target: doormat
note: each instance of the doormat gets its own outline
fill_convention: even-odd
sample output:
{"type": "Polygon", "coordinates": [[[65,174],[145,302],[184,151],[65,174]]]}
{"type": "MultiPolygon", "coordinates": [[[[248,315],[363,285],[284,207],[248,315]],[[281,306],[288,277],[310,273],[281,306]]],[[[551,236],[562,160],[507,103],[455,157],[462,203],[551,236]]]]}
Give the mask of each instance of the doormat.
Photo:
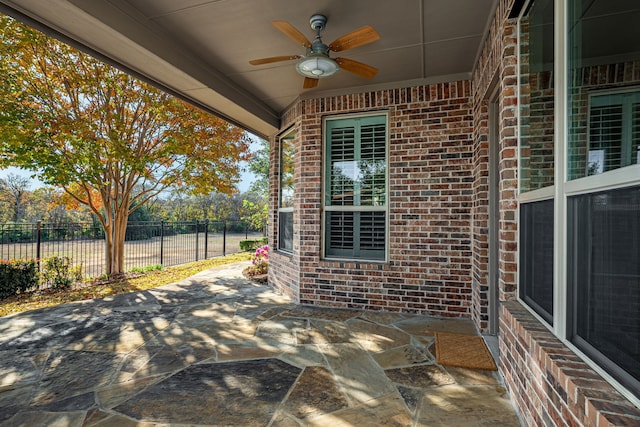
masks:
{"type": "Polygon", "coordinates": [[[497,367],[482,337],[466,335],[436,332],[435,336],[436,358],[438,363],[444,365],[475,369],[488,370],[497,370],[497,367]]]}

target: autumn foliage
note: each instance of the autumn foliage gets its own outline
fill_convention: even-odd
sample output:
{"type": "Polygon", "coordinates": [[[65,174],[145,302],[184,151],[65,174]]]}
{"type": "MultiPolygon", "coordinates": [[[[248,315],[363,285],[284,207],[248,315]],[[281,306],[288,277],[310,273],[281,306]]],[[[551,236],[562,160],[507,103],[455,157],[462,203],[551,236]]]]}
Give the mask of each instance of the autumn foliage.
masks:
{"type": "Polygon", "coordinates": [[[239,179],[238,162],[248,158],[248,137],[243,131],[156,88],[13,20],[3,16],[0,20],[0,72],[3,78],[0,84],[0,166],[17,166],[37,172],[39,179],[47,184],[57,186],[65,191],[69,207],[86,204],[99,219],[105,230],[108,274],[122,273],[124,258],[124,238],[128,214],[168,187],[179,187],[197,194],[206,194],[212,191],[231,193],[239,179]]]}

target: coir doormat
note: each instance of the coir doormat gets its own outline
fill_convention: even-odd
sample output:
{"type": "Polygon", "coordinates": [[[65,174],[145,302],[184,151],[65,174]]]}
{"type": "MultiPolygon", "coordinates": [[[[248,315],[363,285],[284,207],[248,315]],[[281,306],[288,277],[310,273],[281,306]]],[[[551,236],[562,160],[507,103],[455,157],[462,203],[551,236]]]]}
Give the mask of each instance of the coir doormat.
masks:
{"type": "Polygon", "coordinates": [[[436,332],[435,337],[436,356],[438,364],[467,368],[487,370],[497,370],[497,367],[482,337],[466,335],[436,332]]]}

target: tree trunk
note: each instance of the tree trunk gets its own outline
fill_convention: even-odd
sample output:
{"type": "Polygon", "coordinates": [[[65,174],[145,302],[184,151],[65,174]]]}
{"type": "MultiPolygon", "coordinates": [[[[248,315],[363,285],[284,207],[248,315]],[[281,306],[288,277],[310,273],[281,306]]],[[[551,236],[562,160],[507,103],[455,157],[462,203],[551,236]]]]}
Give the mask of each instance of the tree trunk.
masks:
{"type": "Polygon", "coordinates": [[[121,274],[125,272],[125,237],[128,220],[128,207],[122,205],[119,209],[111,211],[111,204],[106,204],[104,218],[101,222],[105,233],[105,247],[106,273],[111,276],[121,274]]]}
{"type": "Polygon", "coordinates": [[[116,274],[124,273],[125,269],[125,238],[128,219],[127,212],[118,212],[118,215],[114,219],[114,264],[113,269],[116,274]]]}
{"type": "Polygon", "coordinates": [[[113,267],[114,266],[112,253],[114,253],[113,248],[113,224],[109,218],[109,222],[103,223],[103,227],[105,235],[105,260],[106,264],[105,273],[109,275],[114,274],[113,267]]]}

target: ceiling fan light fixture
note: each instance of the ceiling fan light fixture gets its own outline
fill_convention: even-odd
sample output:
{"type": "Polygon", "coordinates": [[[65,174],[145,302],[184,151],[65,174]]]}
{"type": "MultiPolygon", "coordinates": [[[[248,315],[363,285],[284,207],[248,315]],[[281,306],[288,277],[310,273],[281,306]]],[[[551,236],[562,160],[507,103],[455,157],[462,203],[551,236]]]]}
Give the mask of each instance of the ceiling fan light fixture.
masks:
{"type": "Polygon", "coordinates": [[[296,66],[297,72],[306,77],[317,79],[333,76],[339,69],[339,65],[332,59],[326,55],[322,54],[312,54],[299,60],[296,66]]]}

